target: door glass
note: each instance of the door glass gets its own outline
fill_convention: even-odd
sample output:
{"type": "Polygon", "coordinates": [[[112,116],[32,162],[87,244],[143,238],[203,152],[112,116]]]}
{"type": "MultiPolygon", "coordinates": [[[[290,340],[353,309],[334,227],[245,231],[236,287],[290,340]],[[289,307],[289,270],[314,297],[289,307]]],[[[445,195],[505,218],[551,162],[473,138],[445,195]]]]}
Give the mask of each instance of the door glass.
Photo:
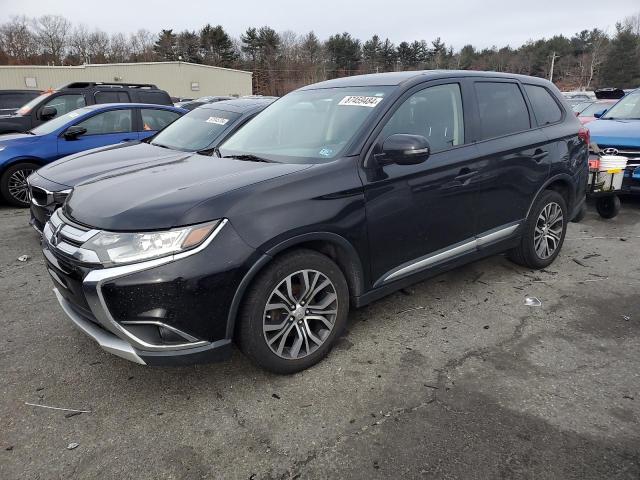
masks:
{"type": "Polygon", "coordinates": [[[140,104],[141,103],[167,105],[171,104],[170,100],[166,94],[162,92],[152,91],[145,91],[141,90],[137,92],[140,104]]]}
{"type": "Polygon", "coordinates": [[[142,123],[142,131],[156,131],[162,129],[174,121],[180,116],[178,113],[166,110],[154,109],[141,109],[142,123]]]}
{"type": "Polygon", "coordinates": [[[123,109],[121,110],[114,110],[98,114],[78,124],[79,126],[87,129],[86,135],[109,134],[131,132],[132,130],[132,109],[123,109]]]}
{"type": "Polygon", "coordinates": [[[47,107],[52,107],[56,109],[56,117],[67,113],[71,111],[86,106],[84,96],[79,94],[67,94],[65,95],[60,95],[53,98],[45,103],[42,108],[47,107]]]}
{"type": "Polygon", "coordinates": [[[430,87],[416,93],[407,99],[392,116],[382,131],[382,140],[393,134],[410,134],[424,136],[429,142],[432,152],[442,151],[464,143],[464,125],[460,85],[456,83],[430,87]]]}
{"type": "Polygon", "coordinates": [[[100,91],[95,93],[95,101],[100,104],[105,103],[129,103],[130,101],[128,93],[123,91],[100,91]]]}
{"type": "Polygon", "coordinates": [[[475,87],[479,110],[482,138],[487,139],[527,130],[531,127],[528,110],[520,89],[516,83],[502,82],[476,82],[475,87]]]}

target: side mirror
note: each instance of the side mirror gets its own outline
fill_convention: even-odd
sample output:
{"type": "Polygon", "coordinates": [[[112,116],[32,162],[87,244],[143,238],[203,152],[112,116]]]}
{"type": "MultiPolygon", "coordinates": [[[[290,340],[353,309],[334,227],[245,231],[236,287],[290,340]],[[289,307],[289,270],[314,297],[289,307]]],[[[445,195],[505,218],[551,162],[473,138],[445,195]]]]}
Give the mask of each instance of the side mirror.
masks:
{"type": "Polygon", "coordinates": [[[49,120],[57,115],[57,109],[53,107],[49,106],[45,106],[40,112],[40,119],[43,120],[49,120]]]}
{"type": "Polygon", "coordinates": [[[78,137],[86,133],[88,129],[75,125],[77,126],[72,126],[70,127],[65,131],[63,135],[66,140],[74,140],[78,137]]]}
{"type": "Polygon", "coordinates": [[[604,109],[594,113],[593,116],[596,118],[601,118],[607,111],[607,109],[604,109]]]}
{"type": "Polygon", "coordinates": [[[410,165],[422,163],[430,156],[430,146],[428,141],[424,136],[407,134],[394,134],[385,139],[382,146],[382,152],[374,155],[375,159],[380,166],[392,164],[405,165],[410,165]]]}

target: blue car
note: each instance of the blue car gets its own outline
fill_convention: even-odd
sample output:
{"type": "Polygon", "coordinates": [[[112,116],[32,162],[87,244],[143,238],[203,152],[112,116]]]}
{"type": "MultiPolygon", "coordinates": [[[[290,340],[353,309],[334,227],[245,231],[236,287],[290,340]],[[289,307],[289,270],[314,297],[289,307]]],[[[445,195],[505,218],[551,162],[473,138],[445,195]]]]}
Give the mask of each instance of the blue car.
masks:
{"type": "Polygon", "coordinates": [[[27,177],[40,167],[63,157],[83,151],[117,143],[147,138],[171,123],[188,111],[171,106],[128,103],[124,104],[104,104],[88,106],[69,112],[41,125],[26,133],[0,134],[0,194],[6,202],[14,206],[29,207],[29,198],[27,177]]]}
{"type": "Polygon", "coordinates": [[[640,194],[640,88],[628,94],[607,110],[598,112],[594,115],[599,118],[588,124],[591,137],[591,143],[597,144],[601,153],[612,155],[619,155],[627,157],[627,166],[622,187],[622,192],[640,194]]]}

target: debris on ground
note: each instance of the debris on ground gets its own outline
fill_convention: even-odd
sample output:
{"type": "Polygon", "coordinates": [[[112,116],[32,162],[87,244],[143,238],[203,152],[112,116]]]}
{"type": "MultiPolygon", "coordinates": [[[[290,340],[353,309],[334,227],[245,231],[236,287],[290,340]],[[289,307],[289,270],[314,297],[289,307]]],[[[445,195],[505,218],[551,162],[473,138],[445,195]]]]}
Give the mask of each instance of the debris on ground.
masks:
{"type": "Polygon", "coordinates": [[[73,442],[71,443],[69,443],[67,447],[68,450],[72,450],[78,447],[79,445],[79,443],[73,442]]]}
{"type": "Polygon", "coordinates": [[[17,260],[21,262],[25,262],[29,260],[31,257],[28,255],[20,255],[17,260]]]}
{"type": "Polygon", "coordinates": [[[542,303],[538,298],[531,296],[526,296],[525,299],[524,303],[526,306],[539,307],[543,304],[542,303]]]}
{"type": "Polygon", "coordinates": [[[588,266],[579,260],[575,258],[572,258],[573,261],[577,264],[583,267],[588,267],[588,266]]]}
{"type": "Polygon", "coordinates": [[[395,313],[397,314],[401,314],[413,311],[420,310],[426,308],[423,306],[418,306],[416,307],[415,307],[401,311],[395,313]]]}
{"type": "Polygon", "coordinates": [[[87,413],[91,413],[91,411],[87,410],[82,410],[67,408],[49,406],[41,404],[37,404],[26,402],[25,401],[25,405],[49,409],[64,411],[70,412],[87,413]]]}
{"type": "Polygon", "coordinates": [[[281,398],[278,394],[274,393],[273,392],[272,397],[276,399],[281,399],[281,398]]]}
{"type": "Polygon", "coordinates": [[[74,412],[70,412],[66,414],[65,413],[65,418],[69,418],[80,415],[84,412],[75,411],[74,412]]]}
{"type": "Polygon", "coordinates": [[[631,317],[626,315],[622,315],[622,318],[626,321],[632,320],[631,319],[631,317]]]}

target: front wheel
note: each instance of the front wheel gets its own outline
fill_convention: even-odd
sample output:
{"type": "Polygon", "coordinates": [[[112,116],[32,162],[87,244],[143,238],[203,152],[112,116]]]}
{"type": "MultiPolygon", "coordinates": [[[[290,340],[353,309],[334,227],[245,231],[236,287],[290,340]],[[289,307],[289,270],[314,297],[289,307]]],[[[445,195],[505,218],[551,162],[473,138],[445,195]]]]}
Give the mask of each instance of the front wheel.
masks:
{"type": "Polygon", "coordinates": [[[553,262],[559,253],[564,240],[567,226],[567,208],[564,198],[557,191],[548,190],[543,192],[532,208],[524,225],[522,236],[520,243],[516,248],[509,252],[510,259],[520,265],[535,269],[545,268],[553,262]]]}
{"type": "Polygon", "coordinates": [[[349,307],[349,297],[347,283],[339,267],[329,258],[315,251],[300,249],[277,258],[256,278],[248,292],[240,312],[237,339],[241,350],[257,365],[273,372],[283,374],[293,373],[310,367],[322,359],[329,351],[345,325],[349,307]]]}
{"type": "Polygon", "coordinates": [[[27,177],[40,167],[33,163],[18,163],[7,168],[0,178],[0,192],[4,200],[11,205],[18,207],[29,207],[30,202],[27,181],[27,177]]]}

